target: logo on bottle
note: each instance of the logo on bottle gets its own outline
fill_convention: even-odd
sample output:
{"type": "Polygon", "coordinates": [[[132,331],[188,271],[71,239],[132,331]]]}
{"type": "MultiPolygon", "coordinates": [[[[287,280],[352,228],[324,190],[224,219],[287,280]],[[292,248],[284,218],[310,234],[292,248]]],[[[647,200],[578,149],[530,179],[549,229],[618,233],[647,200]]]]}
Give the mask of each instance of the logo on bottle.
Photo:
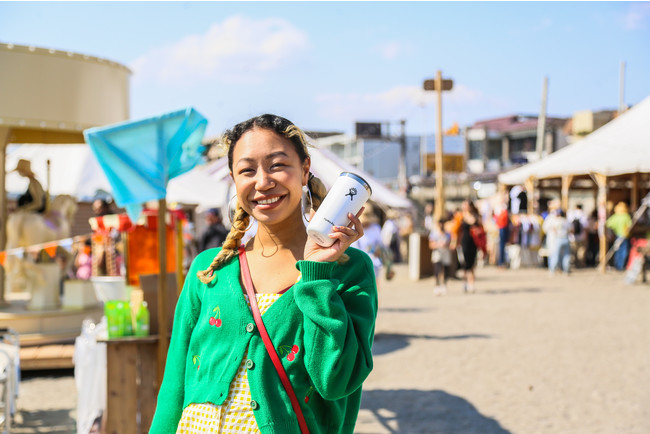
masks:
{"type": "Polygon", "coordinates": [[[349,188],[349,192],[344,196],[350,196],[350,200],[353,201],[353,197],[357,194],[357,192],[356,188],[352,187],[353,188],[349,188]]]}

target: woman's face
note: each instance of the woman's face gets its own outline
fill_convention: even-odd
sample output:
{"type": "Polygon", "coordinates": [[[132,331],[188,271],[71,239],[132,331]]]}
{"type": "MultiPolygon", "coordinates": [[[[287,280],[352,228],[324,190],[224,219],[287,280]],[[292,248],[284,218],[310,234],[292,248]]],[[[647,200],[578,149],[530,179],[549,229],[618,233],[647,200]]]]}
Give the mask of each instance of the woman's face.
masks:
{"type": "Polygon", "coordinates": [[[292,142],[270,130],[258,128],[253,128],[242,135],[240,139],[234,144],[232,171],[232,175],[240,203],[244,210],[259,222],[266,225],[271,225],[283,222],[287,219],[301,217],[301,204],[302,186],[307,184],[310,164],[309,160],[301,162],[292,142]]]}

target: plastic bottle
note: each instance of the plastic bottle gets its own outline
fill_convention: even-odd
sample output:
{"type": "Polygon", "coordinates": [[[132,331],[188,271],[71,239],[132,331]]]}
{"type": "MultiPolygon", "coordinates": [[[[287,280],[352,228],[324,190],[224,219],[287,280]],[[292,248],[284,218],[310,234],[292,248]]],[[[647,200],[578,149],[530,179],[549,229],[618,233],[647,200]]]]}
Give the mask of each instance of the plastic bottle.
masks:
{"type": "Polygon", "coordinates": [[[107,326],[108,336],[109,339],[117,337],[119,325],[118,324],[118,316],[116,310],[116,301],[110,300],[105,302],[104,309],[105,314],[107,322],[107,326]]]}
{"type": "Polygon", "coordinates": [[[123,322],[123,336],[134,336],[133,318],[131,310],[130,303],[127,301],[123,303],[121,311],[123,322]]]}
{"type": "Polygon", "coordinates": [[[108,333],[108,338],[110,339],[117,338],[123,336],[124,332],[124,318],[122,312],[123,306],[123,302],[118,300],[110,300],[105,303],[105,315],[107,319],[108,333]]]}
{"type": "Polygon", "coordinates": [[[146,301],[142,301],[138,310],[136,314],[136,325],[135,336],[148,336],[149,334],[150,315],[146,301]]]}

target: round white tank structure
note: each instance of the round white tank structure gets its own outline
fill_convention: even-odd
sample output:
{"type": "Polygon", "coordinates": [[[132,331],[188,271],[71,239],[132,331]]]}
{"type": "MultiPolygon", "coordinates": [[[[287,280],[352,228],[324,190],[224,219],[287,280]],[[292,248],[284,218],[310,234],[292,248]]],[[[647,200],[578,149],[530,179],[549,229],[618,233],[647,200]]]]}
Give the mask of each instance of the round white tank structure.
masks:
{"type": "Polygon", "coordinates": [[[123,121],[129,119],[129,78],[132,72],[123,65],[109,60],[71,52],[42,48],[0,43],[0,127],[10,127],[20,133],[20,129],[30,129],[40,131],[77,132],[81,135],[82,129],[123,121]]]}
{"type": "MultiPolygon", "coordinates": [[[[83,129],[129,120],[129,82],[131,71],[124,65],[102,58],[66,51],[30,46],[2,43],[0,50],[0,219],[6,223],[7,209],[5,186],[6,145],[10,143],[67,144],[84,142],[83,129]]],[[[0,303],[4,302],[4,271],[0,266],[0,303]]],[[[6,242],[5,224],[0,227],[0,251],[4,250],[6,242]]]]}

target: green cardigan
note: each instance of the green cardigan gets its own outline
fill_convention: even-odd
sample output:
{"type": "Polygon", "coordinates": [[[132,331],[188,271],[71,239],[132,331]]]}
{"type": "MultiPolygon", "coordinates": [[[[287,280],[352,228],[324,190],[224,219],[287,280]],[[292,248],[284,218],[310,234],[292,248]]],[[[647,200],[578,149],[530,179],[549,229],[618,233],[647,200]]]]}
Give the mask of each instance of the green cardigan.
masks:
{"type": "MultiPolygon", "coordinates": [[[[263,315],[265,325],[294,389],[311,433],[352,433],[360,407],[361,385],[372,370],[372,347],[377,309],[377,289],[371,260],[365,253],[350,247],[346,252],[351,259],[346,263],[298,261],[296,265],[302,278],[277,300],[263,315]]],[[[175,433],[184,408],[192,403],[222,404],[247,350],[246,365],[252,400],[250,405],[261,433],[301,433],[289,398],[283,387],[258,331],[243,293],[238,257],[232,260],[216,272],[216,279],[206,286],[196,278],[197,271],[207,269],[219,249],[210,249],[199,254],[192,264],[177,305],[165,372],[150,433],[175,433]]]]}

